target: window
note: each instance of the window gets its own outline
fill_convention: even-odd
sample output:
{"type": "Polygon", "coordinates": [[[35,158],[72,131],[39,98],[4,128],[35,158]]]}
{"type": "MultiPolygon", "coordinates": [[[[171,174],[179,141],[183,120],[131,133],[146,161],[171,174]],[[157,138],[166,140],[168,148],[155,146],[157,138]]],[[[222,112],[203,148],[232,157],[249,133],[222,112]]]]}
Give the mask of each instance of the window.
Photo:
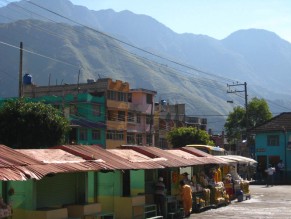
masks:
{"type": "Polygon", "coordinates": [[[130,122],[135,122],[134,113],[132,112],[128,112],[128,117],[127,121],[130,122]]]}
{"type": "Polygon", "coordinates": [[[116,131],[116,140],[123,140],[124,138],[124,136],[123,131],[116,131]]]}
{"type": "Polygon", "coordinates": [[[152,95],[151,94],[147,94],[146,97],[146,103],[148,104],[152,104],[152,95]]]}
{"type": "Polygon", "coordinates": [[[97,129],[93,129],[92,132],[92,140],[100,140],[101,138],[101,131],[97,129]]]}
{"type": "Polygon", "coordinates": [[[132,94],[130,92],[128,95],[128,102],[132,102],[132,94]]]}
{"type": "Polygon", "coordinates": [[[117,92],[118,96],[117,100],[120,101],[127,102],[127,94],[122,92],[118,92],[118,94],[117,92]]]}
{"type": "Polygon", "coordinates": [[[118,121],[125,121],[125,111],[118,111],[118,121]]]}
{"type": "Polygon", "coordinates": [[[116,113],[114,111],[110,111],[110,109],[107,114],[109,114],[107,116],[109,121],[114,121],[118,118],[116,118],[116,113]]]}
{"type": "Polygon", "coordinates": [[[146,115],[146,124],[151,124],[151,120],[152,116],[150,115],[146,115]]]}
{"type": "Polygon", "coordinates": [[[110,91],[110,89],[107,93],[107,98],[111,100],[116,100],[116,92],[114,91],[110,91]]]}
{"type": "Polygon", "coordinates": [[[152,135],[151,134],[147,134],[146,137],[146,144],[148,145],[152,145],[152,135]]]}
{"type": "Polygon", "coordinates": [[[100,116],[101,114],[101,105],[97,104],[96,105],[92,105],[92,112],[93,116],[100,116]]]}
{"type": "Polygon", "coordinates": [[[135,143],[135,137],[134,133],[127,133],[127,144],[131,144],[134,145],[135,143]]]}
{"type": "Polygon", "coordinates": [[[279,146],[279,135],[268,135],[267,138],[267,146],[279,146]]]}
{"type": "Polygon", "coordinates": [[[87,129],[80,129],[79,135],[79,139],[82,140],[87,140],[87,129]]]}
{"type": "Polygon", "coordinates": [[[142,145],[143,144],[142,141],[142,134],[137,134],[136,139],[138,145],[142,145]]]}
{"type": "Polygon", "coordinates": [[[124,138],[124,136],[123,131],[109,130],[108,129],[106,137],[107,139],[118,140],[123,140],[124,138]]]}
{"type": "Polygon", "coordinates": [[[141,115],[139,114],[136,115],[136,119],[137,121],[135,122],[140,123],[141,123],[141,115]]]}

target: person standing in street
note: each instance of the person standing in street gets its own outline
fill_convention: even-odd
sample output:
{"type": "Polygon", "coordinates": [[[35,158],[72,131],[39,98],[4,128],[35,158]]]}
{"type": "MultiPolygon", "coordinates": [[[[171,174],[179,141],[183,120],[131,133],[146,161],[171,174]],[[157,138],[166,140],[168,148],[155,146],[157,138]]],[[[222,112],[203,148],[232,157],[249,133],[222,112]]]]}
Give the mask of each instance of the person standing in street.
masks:
{"type": "Polygon", "coordinates": [[[155,203],[157,206],[157,211],[158,215],[164,216],[162,217],[165,218],[165,204],[166,198],[165,189],[165,185],[163,181],[163,177],[159,177],[158,181],[155,185],[155,192],[154,197],[155,203]]]}
{"type": "Polygon", "coordinates": [[[273,186],[274,184],[274,177],[275,169],[270,163],[269,167],[264,171],[267,173],[267,186],[266,184],[267,188],[269,185],[273,186]]]}
{"type": "Polygon", "coordinates": [[[192,190],[190,186],[186,184],[184,180],[181,180],[180,183],[181,189],[180,193],[182,202],[183,202],[184,213],[185,217],[190,217],[190,215],[192,211],[192,190]]]}

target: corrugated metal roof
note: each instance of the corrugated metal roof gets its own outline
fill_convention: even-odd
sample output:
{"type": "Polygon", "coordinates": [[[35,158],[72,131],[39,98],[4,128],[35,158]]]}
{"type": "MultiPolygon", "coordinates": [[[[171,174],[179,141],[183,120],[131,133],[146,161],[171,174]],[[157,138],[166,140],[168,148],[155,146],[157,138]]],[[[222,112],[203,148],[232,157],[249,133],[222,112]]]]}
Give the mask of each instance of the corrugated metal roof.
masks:
{"type": "Polygon", "coordinates": [[[10,181],[8,180],[15,181],[22,181],[32,177],[30,175],[26,175],[26,173],[22,171],[21,167],[24,167],[30,165],[41,165],[41,162],[38,161],[11,148],[4,145],[0,145],[0,180],[5,181],[10,181]]]}
{"type": "Polygon", "coordinates": [[[0,145],[0,155],[1,153],[0,162],[0,167],[19,166],[28,165],[32,165],[41,164],[41,162],[40,162],[13,149],[4,145],[0,145]]]}
{"type": "Polygon", "coordinates": [[[47,175],[52,174],[63,173],[67,173],[82,172],[93,171],[106,170],[109,168],[104,168],[104,165],[100,162],[88,161],[84,161],[86,162],[72,163],[54,163],[39,165],[31,165],[23,167],[19,167],[20,170],[24,172],[27,176],[31,176],[31,178],[38,179],[40,179],[47,175]]]}
{"type": "Polygon", "coordinates": [[[72,154],[82,157],[82,158],[87,160],[100,159],[104,161],[112,170],[137,169],[141,169],[135,165],[137,164],[132,163],[127,160],[108,151],[104,149],[99,146],[95,145],[86,146],[82,145],[61,145],[63,146],[59,146],[55,147],[66,151],[72,154]]]}
{"type": "Polygon", "coordinates": [[[109,152],[121,157],[124,159],[128,160],[130,162],[134,163],[137,168],[144,169],[153,169],[164,168],[163,166],[157,163],[157,161],[162,160],[167,160],[163,158],[151,158],[135,151],[134,150],[126,149],[123,150],[119,149],[107,149],[109,152]]]}
{"type": "Polygon", "coordinates": [[[28,156],[29,156],[34,159],[40,161],[44,163],[61,163],[78,162],[82,162],[86,161],[82,158],[69,153],[63,150],[59,149],[19,149],[15,151],[17,151],[28,156]]]}
{"type": "Polygon", "coordinates": [[[101,160],[94,160],[88,161],[65,151],[60,149],[20,149],[16,151],[31,157],[41,162],[41,165],[32,165],[24,166],[19,168],[28,176],[30,176],[30,178],[39,179],[49,174],[63,173],[78,172],[91,171],[106,170],[110,168],[101,160]]]}
{"type": "Polygon", "coordinates": [[[227,164],[229,163],[224,160],[212,155],[206,153],[198,149],[191,147],[181,147],[183,148],[179,148],[184,151],[200,157],[201,157],[206,164],[227,164]]]}
{"type": "Polygon", "coordinates": [[[179,149],[173,149],[169,150],[166,150],[169,152],[184,159],[188,160],[189,164],[194,165],[199,165],[208,164],[204,162],[206,161],[201,157],[198,157],[192,154],[179,149]]]}
{"type": "Polygon", "coordinates": [[[13,168],[0,168],[0,180],[3,181],[23,181],[27,179],[27,178],[24,173],[23,174],[20,170],[13,168]]]}
{"type": "Polygon", "coordinates": [[[156,147],[150,146],[138,146],[126,145],[122,145],[121,148],[124,149],[131,149],[143,154],[152,158],[166,158],[162,160],[157,160],[156,162],[163,166],[168,167],[185,167],[190,166],[193,164],[189,164],[189,161],[185,159],[175,155],[171,153],[166,150],[161,149],[156,147]]]}

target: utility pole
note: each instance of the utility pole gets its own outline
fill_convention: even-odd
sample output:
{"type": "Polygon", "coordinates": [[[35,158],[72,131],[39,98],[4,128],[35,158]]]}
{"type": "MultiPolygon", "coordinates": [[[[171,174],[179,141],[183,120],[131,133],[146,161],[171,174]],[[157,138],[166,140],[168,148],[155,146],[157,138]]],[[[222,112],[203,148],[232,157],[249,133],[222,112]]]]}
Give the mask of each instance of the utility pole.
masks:
{"type": "Polygon", "coordinates": [[[19,90],[18,95],[20,99],[22,96],[22,68],[23,52],[23,44],[24,43],[20,42],[20,55],[19,70],[19,90]]]}
{"type": "Polygon", "coordinates": [[[245,101],[245,112],[246,122],[245,120],[246,129],[245,133],[246,135],[247,147],[248,145],[248,126],[249,128],[248,119],[248,99],[247,88],[247,84],[245,81],[242,85],[242,83],[233,84],[231,85],[227,84],[228,89],[227,92],[228,93],[235,93],[244,92],[245,96],[244,95],[245,101]],[[242,90],[237,90],[235,89],[233,90],[230,88],[235,87],[240,87],[242,86],[245,88],[242,90]]]}

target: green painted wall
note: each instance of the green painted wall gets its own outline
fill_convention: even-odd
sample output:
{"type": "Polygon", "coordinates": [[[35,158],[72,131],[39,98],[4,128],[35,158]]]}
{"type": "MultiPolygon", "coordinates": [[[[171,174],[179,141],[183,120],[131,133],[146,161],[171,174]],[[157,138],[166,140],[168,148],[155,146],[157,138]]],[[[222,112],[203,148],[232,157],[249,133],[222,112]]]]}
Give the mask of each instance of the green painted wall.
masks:
{"type": "Polygon", "coordinates": [[[106,130],[105,126],[106,122],[105,111],[106,110],[105,105],[105,96],[93,96],[87,93],[82,93],[77,95],[77,97],[71,94],[68,94],[63,97],[59,96],[45,96],[37,98],[31,99],[29,100],[34,102],[38,101],[42,101],[47,104],[58,105],[60,110],[62,111],[66,108],[73,107],[75,104],[76,108],[74,115],[70,113],[70,120],[75,119],[82,119],[92,123],[101,123],[99,128],[93,128],[88,125],[83,128],[87,129],[87,140],[80,140],[80,128],[77,129],[77,144],[89,145],[96,144],[103,146],[105,149],[106,139],[106,130]],[[100,139],[92,140],[92,133],[93,129],[97,129],[100,130],[100,139]],[[100,112],[98,115],[94,114],[95,109],[93,107],[97,105],[101,106],[100,107],[100,112]]]}
{"type": "Polygon", "coordinates": [[[88,181],[87,179],[88,187],[87,202],[92,203],[95,201],[95,178],[97,173],[95,172],[88,172],[88,181]]]}
{"type": "Polygon", "coordinates": [[[139,194],[140,193],[145,193],[145,171],[143,170],[139,170],[135,171],[131,171],[130,174],[130,180],[131,184],[130,186],[131,192],[131,196],[134,196],[139,194]]]}
{"type": "Polygon", "coordinates": [[[34,210],[36,207],[36,198],[35,181],[33,180],[29,180],[27,181],[8,181],[7,184],[7,188],[8,192],[12,187],[14,190],[14,194],[12,195],[8,195],[8,202],[12,203],[14,209],[15,208],[30,210],[34,210]]]}

